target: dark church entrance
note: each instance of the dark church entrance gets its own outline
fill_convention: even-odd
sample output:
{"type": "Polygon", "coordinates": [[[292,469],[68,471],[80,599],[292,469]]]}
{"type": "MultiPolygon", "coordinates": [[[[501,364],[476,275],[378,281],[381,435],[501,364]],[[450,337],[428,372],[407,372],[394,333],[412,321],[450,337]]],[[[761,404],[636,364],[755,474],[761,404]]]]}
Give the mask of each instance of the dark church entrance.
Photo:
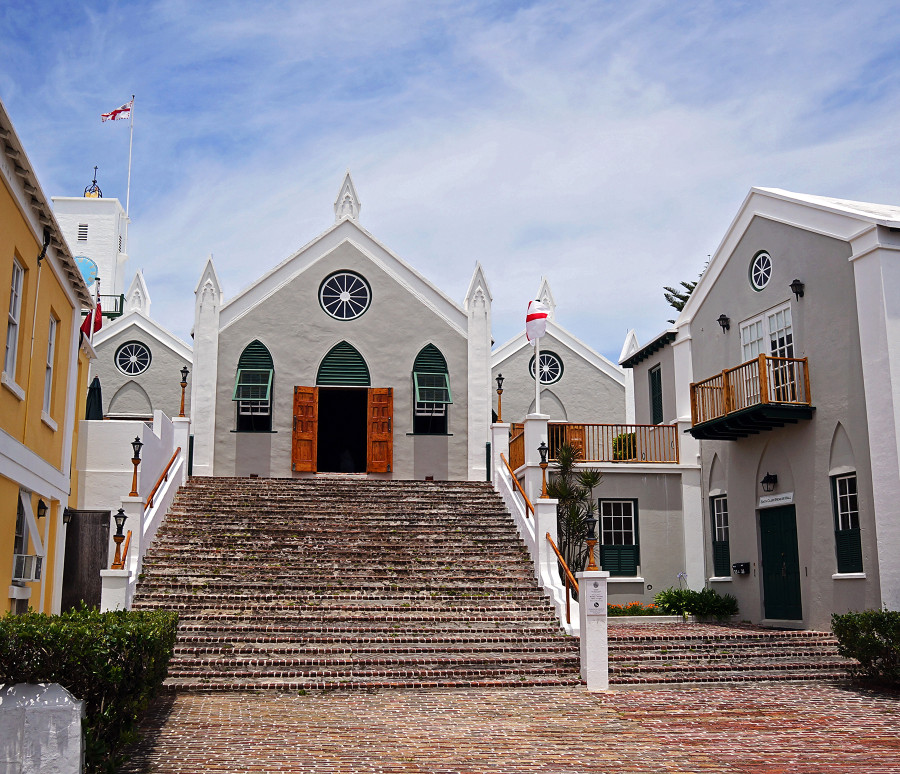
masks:
{"type": "Polygon", "coordinates": [[[317,470],[321,472],[364,473],[367,468],[367,390],[350,388],[320,388],[318,406],[318,459],[317,470]]]}

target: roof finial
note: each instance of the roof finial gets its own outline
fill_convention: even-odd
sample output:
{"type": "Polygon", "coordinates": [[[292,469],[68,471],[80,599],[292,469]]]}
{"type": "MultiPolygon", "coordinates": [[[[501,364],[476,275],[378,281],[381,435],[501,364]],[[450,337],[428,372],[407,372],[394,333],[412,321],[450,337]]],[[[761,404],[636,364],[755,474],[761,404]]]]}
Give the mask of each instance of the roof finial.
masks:
{"type": "Polygon", "coordinates": [[[94,169],[94,176],[91,184],[84,189],[84,198],[102,198],[102,192],[97,183],[97,172],[98,168],[95,164],[94,169]]]}
{"type": "Polygon", "coordinates": [[[356,193],[349,170],[345,174],[337,199],[334,204],[335,218],[336,223],[348,217],[354,220],[358,220],[361,205],[356,193]]]}

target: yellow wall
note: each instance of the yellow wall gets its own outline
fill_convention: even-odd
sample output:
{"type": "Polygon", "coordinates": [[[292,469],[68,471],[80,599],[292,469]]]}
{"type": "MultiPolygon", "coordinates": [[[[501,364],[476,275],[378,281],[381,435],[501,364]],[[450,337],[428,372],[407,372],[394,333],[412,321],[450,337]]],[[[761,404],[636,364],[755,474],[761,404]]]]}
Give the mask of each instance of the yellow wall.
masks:
{"type": "MultiPolygon", "coordinates": [[[[49,257],[38,267],[37,257],[42,249],[4,179],[0,178],[0,336],[4,351],[7,333],[9,293],[14,259],[24,270],[15,373],[9,375],[24,395],[20,397],[15,391],[0,383],[0,428],[74,482],[71,469],[63,469],[66,455],[64,447],[67,423],[75,423],[71,450],[73,457],[77,444],[77,417],[83,416],[87,385],[87,357],[80,355],[78,366],[76,411],[66,415],[73,337],[79,336],[74,316],[75,307],[67,295],[65,281],[55,274],[49,257]],[[51,400],[49,413],[43,417],[46,369],[51,315],[57,322],[51,400]]],[[[58,500],[32,492],[31,501],[35,516],[39,498],[49,506],[48,516],[36,522],[44,551],[42,581],[28,584],[32,592],[28,604],[36,610],[51,612],[55,592],[58,603],[59,588],[54,588],[55,563],[63,562],[64,551],[56,543],[63,507],[76,504],[73,494],[58,500]]],[[[8,598],[5,592],[11,581],[17,503],[22,483],[3,475],[0,482],[0,613],[15,608],[15,600],[8,598]]],[[[27,553],[35,553],[35,546],[31,538],[27,553]]],[[[0,369],[3,365],[3,351],[0,351],[0,369]]]]}

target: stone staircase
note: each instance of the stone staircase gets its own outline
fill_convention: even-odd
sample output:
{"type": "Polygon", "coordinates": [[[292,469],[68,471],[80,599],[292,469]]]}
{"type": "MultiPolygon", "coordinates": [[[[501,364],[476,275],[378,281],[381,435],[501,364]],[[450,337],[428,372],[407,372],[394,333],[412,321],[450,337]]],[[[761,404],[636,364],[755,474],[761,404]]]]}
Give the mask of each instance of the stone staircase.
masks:
{"type": "Polygon", "coordinates": [[[619,625],[614,623],[609,626],[610,646],[610,683],[614,685],[719,682],[731,683],[776,680],[802,681],[847,678],[847,661],[838,654],[836,639],[828,632],[771,630],[747,625],[725,626],[705,624],[619,625]]]}
{"type": "Polygon", "coordinates": [[[578,640],[563,635],[552,608],[534,580],[531,561],[501,501],[488,483],[383,481],[343,477],[305,479],[193,478],[182,488],[145,558],[134,609],[173,609],[180,615],[178,638],[166,685],[184,690],[325,689],[373,689],[391,687],[550,686],[579,684],[578,640]]]}

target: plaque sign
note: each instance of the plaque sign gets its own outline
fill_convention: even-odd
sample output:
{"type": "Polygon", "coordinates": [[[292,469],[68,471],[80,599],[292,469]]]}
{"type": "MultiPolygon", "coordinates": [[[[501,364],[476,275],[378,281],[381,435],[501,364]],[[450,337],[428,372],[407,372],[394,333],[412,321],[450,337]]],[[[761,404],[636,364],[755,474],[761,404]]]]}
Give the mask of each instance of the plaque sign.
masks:
{"type": "Polygon", "coordinates": [[[591,616],[607,616],[607,591],[605,579],[601,580],[592,580],[584,579],[583,585],[584,591],[584,603],[586,606],[586,615],[591,616]]]}

